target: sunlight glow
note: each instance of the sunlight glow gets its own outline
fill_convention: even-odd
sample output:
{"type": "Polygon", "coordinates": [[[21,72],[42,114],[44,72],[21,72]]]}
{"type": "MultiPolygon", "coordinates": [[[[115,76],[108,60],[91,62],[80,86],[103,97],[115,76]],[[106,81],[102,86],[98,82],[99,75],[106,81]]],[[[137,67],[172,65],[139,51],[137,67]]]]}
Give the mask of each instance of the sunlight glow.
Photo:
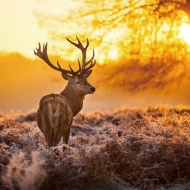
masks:
{"type": "MultiPolygon", "coordinates": [[[[95,48],[96,58],[101,65],[106,61],[113,61],[132,56],[127,52],[137,52],[136,55],[140,55],[138,53],[139,49],[144,56],[149,56],[149,48],[151,45],[155,45],[155,40],[162,42],[168,42],[168,36],[173,38],[177,41],[183,40],[188,44],[190,44],[190,24],[182,24],[179,29],[179,25],[174,22],[173,29],[170,25],[171,19],[160,21],[158,19],[156,26],[154,22],[146,21],[146,14],[141,21],[145,23],[138,23],[138,19],[133,19],[133,16],[129,17],[128,22],[124,19],[114,24],[110,23],[107,28],[104,24],[97,27],[95,22],[93,20],[94,16],[97,20],[97,23],[107,23],[104,19],[111,14],[97,14],[92,10],[92,15],[83,17],[82,21],[83,10],[76,13],[75,9],[78,8],[80,11],[85,5],[85,1],[78,1],[56,0],[56,5],[54,1],[36,0],[30,0],[26,1],[22,0],[13,1],[9,0],[6,1],[0,0],[0,5],[3,9],[0,13],[1,31],[0,39],[1,43],[0,51],[14,52],[18,52],[30,58],[34,58],[33,49],[37,46],[38,42],[49,42],[48,51],[51,54],[55,54],[60,55],[63,59],[67,59],[70,61],[76,61],[76,57],[80,59],[80,53],[65,40],[65,37],[69,37],[74,41],[76,40],[75,36],[77,35],[86,44],[85,38],[88,37],[90,41],[89,56],[91,55],[91,48],[95,48]],[[91,32],[91,28],[99,28],[91,32]],[[146,28],[142,26],[146,23],[146,28]],[[67,3],[66,7],[63,2],[67,3]],[[74,19],[75,17],[82,19],[74,19]],[[138,30],[141,26],[142,30],[138,30]],[[140,43],[141,48],[138,48],[140,43]],[[23,5],[25,8],[23,11],[23,5]],[[93,44],[93,38],[95,43],[93,44]]],[[[189,21],[184,12],[180,12],[179,15],[181,19],[180,23],[186,23],[189,21]]],[[[132,13],[137,16],[146,9],[143,9],[138,9],[132,13]]],[[[145,4],[146,0],[140,0],[136,6],[140,6],[145,4]]],[[[118,7],[118,9],[127,4],[124,0],[123,5],[117,4],[110,4],[118,7]]],[[[122,17],[122,13],[118,18],[122,17]]]]}
{"type": "Polygon", "coordinates": [[[182,24],[180,28],[179,38],[181,38],[187,43],[190,45],[190,24],[182,24]]]}
{"type": "Polygon", "coordinates": [[[108,55],[111,60],[117,60],[119,55],[118,49],[116,48],[112,49],[114,50],[109,51],[108,55]]]}
{"type": "Polygon", "coordinates": [[[39,41],[46,42],[47,40],[46,31],[40,28],[36,19],[33,13],[33,12],[37,6],[37,1],[35,4],[34,0],[16,0],[18,1],[6,0],[7,1],[0,0],[0,5],[1,9],[0,14],[0,21],[1,25],[0,32],[1,33],[0,38],[1,45],[0,47],[0,51],[9,52],[16,52],[21,53],[21,54],[31,58],[34,58],[33,50],[38,43],[39,41]]]}

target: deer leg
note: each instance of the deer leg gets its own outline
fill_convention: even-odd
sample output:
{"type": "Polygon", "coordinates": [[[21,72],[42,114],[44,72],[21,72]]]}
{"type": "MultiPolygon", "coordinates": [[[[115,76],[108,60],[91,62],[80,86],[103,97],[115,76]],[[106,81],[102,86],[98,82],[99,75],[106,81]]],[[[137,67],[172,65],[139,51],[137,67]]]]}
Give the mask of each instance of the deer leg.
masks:
{"type": "MultiPolygon", "coordinates": [[[[63,133],[63,143],[68,144],[69,137],[70,133],[70,126],[67,131],[63,133]]],[[[66,147],[63,147],[63,151],[66,150],[66,147]]]]}
{"type": "Polygon", "coordinates": [[[70,133],[70,126],[66,132],[64,132],[63,137],[63,142],[66,144],[68,144],[69,137],[70,133]]]}

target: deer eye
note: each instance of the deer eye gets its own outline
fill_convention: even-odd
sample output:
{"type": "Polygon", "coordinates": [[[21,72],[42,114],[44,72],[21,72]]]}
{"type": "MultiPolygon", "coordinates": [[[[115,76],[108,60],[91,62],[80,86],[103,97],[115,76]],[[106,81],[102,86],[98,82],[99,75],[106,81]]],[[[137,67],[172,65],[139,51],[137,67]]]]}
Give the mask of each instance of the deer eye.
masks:
{"type": "Polygon", "coordinates": [[[75,83],[80,84],[80,82],[78,81],[75,83]]]}

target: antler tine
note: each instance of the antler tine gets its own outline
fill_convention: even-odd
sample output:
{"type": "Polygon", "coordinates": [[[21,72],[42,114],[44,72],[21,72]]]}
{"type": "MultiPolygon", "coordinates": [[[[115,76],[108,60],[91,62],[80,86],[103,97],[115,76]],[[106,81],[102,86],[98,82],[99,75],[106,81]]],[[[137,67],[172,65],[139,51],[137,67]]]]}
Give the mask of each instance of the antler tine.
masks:
{"type": "Polygon", "coordinates": [[[56,70],[61,71],[60,68],[58,68],[51,63],[47,54],[47,43],[43,44],[43,51],[41,51],[41,45],[39,42],[39,48],[36,48],[36,51],[34,51],[35,56],[36,55],[43,60],[52,68],[56,70]]]}
{"type": "Polygon", "coordinates": [[[79,59],[78,60],[79,69],[81,72],[81,67],[79,59]]]}
{"type": "Polygon", "coordinates": [[[67,38],[66,39],[72,44],[78,48],[82,49],[80,48],[83,47],[81,43],[77,37],[76,37],[78,41],[78,44],[74,42],[73,42],[67,38]]]}
{"type": "Polygon", "coordinates": [[[58,61],[57,62],[58,67],[57,67],[50,62],[47,52],[47,45],[48,45],[47,43],[43,44],[43,52],[41,49],[41,45],[39,42],[39,47],[34,50],[34,54],[43,60],[52,68],[63,73],[65,73],[70,74],[74,76],[74,75],[78,74],[78,72],[74,72],[73,69],[69,70],[62,69],[58,61]]]}
{"type": "MultiPolygon", "coordinates": [[[[93,55],[89,61],[86,61],[86,52],[89,45],[89,42],[87,37],[86,40],[87,42],[85,48],[80,41],[77,36],[76,36],[78,43],[73,42],[67,38],[66,39],[72,44],[81,50],[82,54],[82,69],[81,66],[80,66],[81,70],[81,73],[84,73],[85,70],[85,72],[91,68],[92,68],[92,62],[90,66],[90,67],[87,68],[89,69],[85,69],[86,66],[93,60],[95,55],[94,50],[93,48],[93,55]]],[[[80,65],[80,61],[78,59],[79,65],[80,65]]]]}
{"type": "Polygon", "coordinates": [[[78,44],[74,42],[73,42],[67,38],[66,38],[69,42],[75,46],[80,49],[87,49],[89,45],[88,37],[87,39],[86,37],[87,43],[85,47],[84,48],[81,42],[80,41],[77,36],[76,36],[78,43],[78,44]]]}
{"type": "Polygon", "coordinates": [[[34,53],[35,55],[40,56],[38,55],[37,54],[41,52],[41,44],[39,42],[39,48],[36,48],[36,51],[34,48],[34,53]]]}
{"type": "Polygon", "coordinates": [[[89,61],[87,61],[85,65],[87,66],[89,63],[93,61],[95,55],[94,48],[93,50],[93,55],[89,61]]]}
{"type": "Polygon", "coordinates": [[[89,70],[93,67],[95,66],[96,62],[96,61],[97,60],[94,60],[94,64],[92,60],[90,65],[89,66],[89,67],[86,68],[81,71],[81,75],[82,74],[89,70]]]}
{"type": "Polygon", "coordinates": [[[72,68],[70,64],[69,63],[69,67],[72,72],[74,72],[74,70],[72,68]]]}
{"type": "Polygon", "coordinates": [[[86,37],[87,43],[85,49],[87,49],[89,45],[88,37],[87,39],[86,37]]]}
{"type": "Polygon", "coordinates": [[[62,71],[63,70],[60,65],[58,61],[57,60],[57,64],[60,70],[62,71]]]}
{"type": "Polygon", "coordinates": [[[79,60],[78,61],[79,69],[76,71],[73,70],[70,64],[69,66],[70,70],[68,70],[62,69],[58,61],[57,62],[57,66],[53,65],[49,59],[48,55],[47,50],[48,43],[43,44],[43,47],[41,51],[41,45],[39,42],[39,47],[34,50],[34,54],[43,60],[52,68],[63,73],[70,74],[73,76],[75,76],[79,74],[80,73],[82,74],[86,72],[90,69],[95,65],[96,61],[95,60],[93,64],[94,55],[95,57],[94,48],[93,50],[93,54],[90,60],[86,62],[86,51],[89,45],[89,42],[87,37],[86,40],[87,42],[85,47],[83,47],[82,43],[80,41],[77,36],[76,36],[78,43],[73,42],[67,38],[66,39],[75,46],[81,50],[82,54],[82,68],[79,60]],[[90,63],[91,63],[88,67],[86,66],[90,63]]]}

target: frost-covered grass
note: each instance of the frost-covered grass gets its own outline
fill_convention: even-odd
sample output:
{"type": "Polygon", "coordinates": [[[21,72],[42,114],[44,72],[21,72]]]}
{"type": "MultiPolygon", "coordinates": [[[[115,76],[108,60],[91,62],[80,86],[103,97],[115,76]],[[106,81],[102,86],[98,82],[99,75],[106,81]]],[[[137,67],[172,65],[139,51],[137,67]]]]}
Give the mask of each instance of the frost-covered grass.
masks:
{"type": "Polygon", "coordinates": [[[98,112],[80,114],[75,117],[71,130],[69,145],[62,145],[62,140],[57,147],[48,149],[46,143],[42,134],[38,128],[35,119],[35,113],[24,114],[20,113],[0,114],[0,189],[19,189],[23,190],[28,189],[39,189],[92,190],[157,189],[188,189],[190,185],[190,109],[163,107],[150,107],[146,109],[126,109],[109,112],[98,112]],[[63,146],[68,147],[62,152],[63,146]]]}

